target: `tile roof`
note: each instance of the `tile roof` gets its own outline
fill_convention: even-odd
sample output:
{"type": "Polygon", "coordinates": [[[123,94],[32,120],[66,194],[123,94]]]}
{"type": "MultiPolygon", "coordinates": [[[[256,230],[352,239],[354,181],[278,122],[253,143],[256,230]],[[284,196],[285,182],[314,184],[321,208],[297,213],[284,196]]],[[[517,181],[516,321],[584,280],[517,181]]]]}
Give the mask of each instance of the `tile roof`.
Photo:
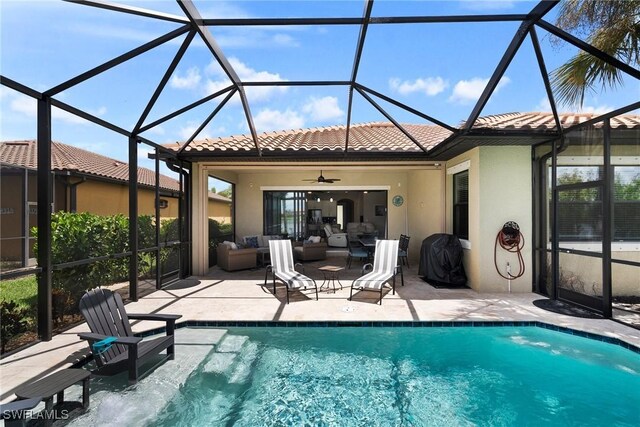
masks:
{"type": "MultiPolygon", "coordinates": [[[[509,113],[479,117],[472,129],[513,130],[534,130],[538,131],[555,130],[555,122],[552,112],[530,112],[526,113],[509,113]]],[[[599,116],[601,114],[587,113],[559,113],[559,117],[561,124],[564,129],[587,121],[599,116]]],[[[620,115],[611,119],[611,127],[621,129],[640,129],[640,115],[620,115]]],[[[594,126],[597,128],[603,127],[601,121],[594,126]]]]}
{"type": "MultiPolygon", "coordinates": [[[[260,146],[266,152],[286,151],[329,152],[343,150],[345,145],[346,125],[325,127],[267,132],[258,135],[260,146]]],[[[349,149],[354,152],[367,153],[375,152],[382,153],[415,153],[421,151],[415,144],[390,122],[374,122],[350,125],[349,149]]],[[[526,113],[509,113],[479,117],[472,129],[511,130],[518,131],[529,130],[542,132],[555,130],[555,122],[551,112],[530,112],[526,113]]],[[[225,137],[209,138],[194,141],[184,150],[191,153],[206,152],[228,153],[237,152],[248,152],[256,149],[250,134],[225,137]]],[[[405,129],[428,150],[434,148],[453,133],[439,126],[422,124],[402,124],[405,129]]],[[[559,118],[564,129],[599,116],[592,113],[561,113],[559,118]]],[[[622,115],[611,119],[612,128],[631,128],[640,129],[640,115],[622,115]]],[[[182,143],[172,143],[165,146],[177,151],[182,143]]],[[[594,127],[602,127],[601,122],[594,127]]],[[[464,127],[464,121],[459,127],[464,127]]]]}
{"type": "Polygon", "coordinates": [[[208,198],[222,202],[227,202],[231,203],[232,201],[232,199],[226,197],[216,193],[209,191],[208,194],[208,198]]]}
{"type": "MultiPolygon", "coordinates": [[[[341,151],[345,148],[346,125],[294,130],[278,131],[259,134],[260,146],[264,151],[283,151],[287,150],[304,151],[341,151]]],[[[423,151],[391,123],[385,122],[375,122],[350,125],[349,150],[357,152],[421,152],[423,151]]],[[[250,151],[256,148],[250,135],[240,135],[227,137],[209,138],[194,141],[186,148],[184,152],[213,151],[250,151]]],[[[451,134],[451,132],[438,126],[408,124],[403,126],[409,133],[427,149],[432,148],[451,134]]],[[[167,145],[167,147],[176,150],[180,145],[176,143],[167,145]]]]}
{"type": "MultiPolygon", "coordinates": [[[[128,182],[129,167],[127,163],[94,153],[80,148],[57,142],[52,142],[52,170],[73,172],[118,180],[124,182],[128,182]]],[[[37,145],[35,140],[28,140],[24,141],[8,141],[0,143],[0,162],[34,169],[37,168],[37,145]]],[[[149,169],[140,167],[138,171],[138,183],[142,185],[155,186],[155,172],[149,169]]],[[[179,182],[173,178],[160,174],[160,188],[173,191],[179,191],[179,182]]]]}

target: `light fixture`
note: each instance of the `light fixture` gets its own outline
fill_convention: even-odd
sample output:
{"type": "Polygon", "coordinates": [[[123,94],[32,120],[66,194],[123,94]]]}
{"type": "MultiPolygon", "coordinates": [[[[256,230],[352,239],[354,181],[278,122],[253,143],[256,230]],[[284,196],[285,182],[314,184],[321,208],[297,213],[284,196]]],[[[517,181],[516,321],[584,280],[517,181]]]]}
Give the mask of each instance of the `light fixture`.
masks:
{"type": "Polygon", "coordinates": [[[313,192],[309,191],[306,193],[310,194],[313,192]]]}
{"type": "Polygon", "coordinates": [[[321,201],[319,196],[316,200],[318,202],[320,202],[321,201]]]}
{"type": "Polygon", "coordinates": [[[364,194],[368,194],[368,191],[364,190],[366,191],[363,191],[364,194]]]}
{"type": "Polygon", "coordinates": [[[331,202],[333,202],[333,198],[332,197],[328,200],[331,202]]]}

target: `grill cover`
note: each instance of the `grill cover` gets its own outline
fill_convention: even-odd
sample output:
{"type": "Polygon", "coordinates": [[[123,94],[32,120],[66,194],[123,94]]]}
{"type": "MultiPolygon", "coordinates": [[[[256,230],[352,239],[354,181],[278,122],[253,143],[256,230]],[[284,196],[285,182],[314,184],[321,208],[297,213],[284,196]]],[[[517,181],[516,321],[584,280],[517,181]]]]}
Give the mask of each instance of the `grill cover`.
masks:
{"type": "Polygon", "coordinates": [[[463,255],[463,250],[459,239],[453,235],[440,233],[432,235],[423,240],[420,255],[419,274],[426,281],[435,285],[445,285],[464,286],[467,280],[462,261],[463,255]]]}

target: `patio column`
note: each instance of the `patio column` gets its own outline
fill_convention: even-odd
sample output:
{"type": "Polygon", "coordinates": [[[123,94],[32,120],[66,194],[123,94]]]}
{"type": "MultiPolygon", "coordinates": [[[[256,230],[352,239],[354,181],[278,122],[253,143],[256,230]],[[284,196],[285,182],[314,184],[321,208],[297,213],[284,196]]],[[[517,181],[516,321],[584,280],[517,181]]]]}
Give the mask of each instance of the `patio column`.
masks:
{"type": "Polygon", "coordinates": [[[51,214],[52,192],[51,157],[51,106],[50,97],[43,95],[37,102],[37,182],[38,186],[37,197],[38,205],[37,209],[38,213],[37,223],[38,227],[37,241],[38,245],[38,266],[42,269],[38,277],[38,290],[37,299],[38,314],[37,318],[39,338],[44,341],[50,341],[52,337],[52,271],[51,248],[51,214]]]}
{"type": "Polygon", "coordinates": [[[129,247],[131,254],[129,265],[129,297],[131,301],[138,301],[138,207],[138,196],[137,192],[138,188],[137,182],[138,182],[137,172],[138,168],[138,142],[136,136],[129,137],[129,232],[129,247]]]}
{"type": "Polygon", "coordinates": [[[191,242],[192,240],[192,275],[204,275],[208,270],[208,215],[207,210],[208,192],[206,179],[208,174],[203,168],[201,164],[194,163],[192,169],[191,178],[192,198],[191,196],[192,206],[191,214],[192,216],[191,242]]]}

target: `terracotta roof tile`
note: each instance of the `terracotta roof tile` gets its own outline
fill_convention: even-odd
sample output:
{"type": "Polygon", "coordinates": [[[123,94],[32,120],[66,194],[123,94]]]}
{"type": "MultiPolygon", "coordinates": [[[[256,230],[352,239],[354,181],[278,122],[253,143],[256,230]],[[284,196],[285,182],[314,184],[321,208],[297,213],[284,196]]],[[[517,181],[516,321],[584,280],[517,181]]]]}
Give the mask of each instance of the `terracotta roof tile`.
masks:
{"type": "MultiPolygon", "coordinates": [[[[530,112],[526,113],[509,113],[479,117],[472,129],[526,130],[554,130],[556,126],[553,116],[551,112],[530,112]]],[[[560,113],[559,116],[562,127],[565,129],[592,119],[600,115],[599,114],[589,113],[560,113]]],[[[611,127],[620,129],[629,128],[640,128],[640,115],[621,115],[611,119],[611,127]]],[[[602,122],[595,124],[596,129],[602,127],[602,122]]]]}
{"type": "MultiPolygon", "coordinates": [[[[70,171],[128,182],[129,167],[127,163],[94,153],[80,148],[57,142],[52,142],[52,170],[70,171]]],[[[27,141],[9,141],[0,143],[0,159],[2,163],[15,165],[34,169],[37,168],[37,145],[35,140],[27,141]]],[[[139,167],[138,172],[138,183],[142,185],[155,186],[155,172],[149,169],[139,167]]],[[[160,174],[160,188],[173,191],[179,191],[179,182],[173,178],[160,174]]]]}
{"type": "MultiPolygon", "coordinates": [[[[346,125],[266,132],[258,135],[261,149],[272,152],[289,150],[310,152],[315,151],[339,151],[344,149],[346,140],[346,125]]],[[[349,150],[359,152],[422,152],[416,145],[391,123],[381,122],[355,124],[350,127],[349,150]]],[[[250,151],[255,149],[255,145],[250,135],[242,135],[226,137],[210,138],[194,141],[185,149],[186,152],[217,151],[250,151]]],[[[422,125],[403,125],[407,131],[427,149],[431,148],[451,134],[449,131],[438,126],[422,125]]],[[[180,144],[167,144],[167,148],[176,149],[180,144]]]]}
{"type": "MultiPolygon", "coordinates": [[[[286,130],[267,132],[258,135],[260,147],[268,152],[287,151],[326,152],[343,150],[345,146],[346,125],[332,126],[293,130],[286,130]]],[[[374,122],[350,125],[349,150],[357,152],[401,152],[412,153],[421,151],[415,144],[390,122],[374,122]]],[[[481,117],[474,123],[474,129],[513,130],[555,131],[555,122],[551,112],[539,112],[521,113],[515,112],[481,117]]],[[[255,145],[250,135],[237,135],[239,136],[219,137],[193,141],[184,151],[189,152],[220,152],[231,151],[238,152],[255,150],[255,145]]],[[[436,125],[414,124],[402,124],[405,129],[428,150],[439,144],[453,133],[436,125]]],[[[562,125],[565,129],[598,116],[591,113],[562,113],[560,117],[562,125]]],[[[640,115],[623,115],[611,119],[611,125],[615,128],[640,128],[640,115]]],[[[166,144],[166,148],[178,150],[181,143],[166,144]]]]}

